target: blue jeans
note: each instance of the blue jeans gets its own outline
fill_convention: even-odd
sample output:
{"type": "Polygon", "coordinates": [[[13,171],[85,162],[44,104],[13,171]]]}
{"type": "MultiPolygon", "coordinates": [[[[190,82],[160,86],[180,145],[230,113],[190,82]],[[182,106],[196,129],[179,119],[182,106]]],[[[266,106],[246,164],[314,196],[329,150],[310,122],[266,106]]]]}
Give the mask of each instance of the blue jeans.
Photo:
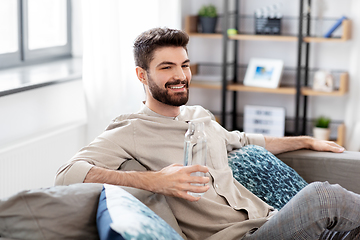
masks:
{"type": "Polygon", "coordinates": [[[316,182],[310,184],[303,189],[295,196],[276,214],[267,222],[252,234],[247,234],[242,240],[288,240],[292,239],[321,240],[348,240],[360,239],[360,195],[350,192],[338,185],[331,185],[327,182],[322,183],[316,182]]]}

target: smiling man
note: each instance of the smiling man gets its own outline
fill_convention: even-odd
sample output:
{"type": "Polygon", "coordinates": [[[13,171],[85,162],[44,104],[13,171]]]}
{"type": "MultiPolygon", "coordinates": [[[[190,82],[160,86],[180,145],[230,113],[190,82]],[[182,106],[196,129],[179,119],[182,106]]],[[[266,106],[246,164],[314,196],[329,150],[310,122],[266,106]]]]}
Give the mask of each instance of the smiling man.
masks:
{"type": "Polygon", "coordinates": [[[344,189],[339,186],[326,183],[313,183],[303,189],[278,213],[270,206],[261,200],[233,179],[227,160],[227,152],[251,144],[262,146],[274,154],[304,148],[323,151],[341,152],[345,150],[333,142],[315,140],[310,137],[297,137],[275,138],[267,137],[257,134],[248,134],[237,131],[227,131],[218,124],[210,112],[199,106],[185,106],[188,100],[191,75],[187,51],[188,35],[182,31],[165,28],[156,28],[142,33],[134,42],[134,52],[137,78],[143,83],[146,93],[146,101],[138,112],[117,117],[99,137],[73,157],[70,161],[59,169],[56,179],[56,185],[64,185],[81,182],[95,182],[134,187],[165,195],[167,202],[172,210],[181,229],[188,239],[229,239],[319,239],[320,235],[332,240],[329,236],[348,236],[340,239],[358,239],[357,235],[360,222],[360,196],[344,189]],[[198,121],[203,122],[208,141],[207,166],[183,166],[183,157],[184,135],[188,126],[187,121],[198,121]],[[123,170],[130,160],[136,160],[149,171],[127,171],[123,170]],[[190,176],[191,172],[206,172],[206,177],[190,176]],[[188,192],[205,193],[201,198],[189,195],[188,192]],[[201,186],[192,185],[197,183],[201,186]]]}

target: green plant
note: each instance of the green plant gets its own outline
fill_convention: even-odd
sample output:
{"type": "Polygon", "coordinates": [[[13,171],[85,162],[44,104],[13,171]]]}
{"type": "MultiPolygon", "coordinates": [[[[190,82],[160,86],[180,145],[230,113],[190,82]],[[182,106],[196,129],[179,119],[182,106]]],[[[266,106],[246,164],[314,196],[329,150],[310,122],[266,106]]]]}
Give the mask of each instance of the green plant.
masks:
{"type": "Polygon", "coordinates": [[[321,116],[315,120],[315,127],[322,128],[329,128],[329,125],[331,121],[331,119],[327,117],[321,116]]]}
{"type": "Polygon", "coordinates": [[[204,17],[217,17],[217,11],[215,6],[211,4],[207,5],[202,6],[198,13],[199,16],[204,17]]]}

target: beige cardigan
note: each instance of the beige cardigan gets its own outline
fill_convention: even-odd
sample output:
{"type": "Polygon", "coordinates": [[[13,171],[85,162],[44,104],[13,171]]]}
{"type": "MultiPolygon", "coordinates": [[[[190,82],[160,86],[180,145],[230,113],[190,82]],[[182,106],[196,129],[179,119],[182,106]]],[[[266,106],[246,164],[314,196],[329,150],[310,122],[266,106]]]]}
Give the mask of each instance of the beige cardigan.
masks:
{"type": "Polygon", "coordinates": [[[135,159],[149,170],[159,170],[173,163],[183,163],[184,136],[188,126],[187,121],[203,121],[208,142],[207,163],[209,170],[210,188],[198,202],[190,202],[182,199],[171,197],[166,197],[167,201],[177,220],[183,232],[188,239],[238,239],[251,229],[258,228],[267,221],[269,214],[273,212],[273,208],[262,201],[233,179],[231,170],[228,166],[227,159],[227,152],[235,148],[239,148],[249,144],[264,146],[265,142],[263,135],[241,133],[237,131],[230,132],[221,127],[217,122],[213,120],[213,115],[206,110],[199,106],[183,106],[180,115],[175,118],[164,117],[152,111],[144,105],[138,113],[120,116],[114,120],[102,134],[86,147],[82,149],[67,163],[60,168],[56,177],[56,185],[62,185],[83,182],[87,173],[93,165],[109,169],[118,170],[128,159],[135,159]]]}

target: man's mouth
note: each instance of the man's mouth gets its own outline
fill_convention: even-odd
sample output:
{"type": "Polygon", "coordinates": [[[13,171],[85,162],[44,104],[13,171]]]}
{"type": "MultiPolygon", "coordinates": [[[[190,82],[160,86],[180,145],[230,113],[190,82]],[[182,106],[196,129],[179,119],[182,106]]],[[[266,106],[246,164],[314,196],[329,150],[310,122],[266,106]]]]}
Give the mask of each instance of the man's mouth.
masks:
{"type": "Polygon", "coordinates": [[[168,88],[175,89],[181,89],[186,87],[186,86],[184,83],[183,85],[177,86],[171,86],[168,88]]]}
{"type": "Polygon", "coordinates": [[[187,81],[172,81],[174,82],[169,82],[165,84],[165,85],[166,88],[170,88],[172,90],[184,90],[188,88],[188,84],[187,81]]]}

